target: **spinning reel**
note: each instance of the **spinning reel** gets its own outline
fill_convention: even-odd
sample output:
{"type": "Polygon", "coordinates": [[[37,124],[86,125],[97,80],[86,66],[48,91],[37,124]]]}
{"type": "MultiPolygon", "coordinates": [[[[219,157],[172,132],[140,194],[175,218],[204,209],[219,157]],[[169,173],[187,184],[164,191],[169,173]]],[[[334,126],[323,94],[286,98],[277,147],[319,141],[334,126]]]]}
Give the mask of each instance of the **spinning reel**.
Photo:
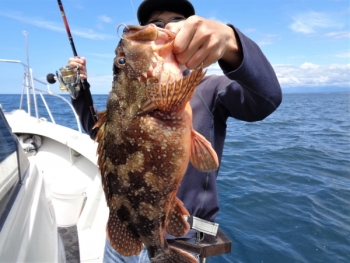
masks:
{"type": "Polygon", "coordinates": [[[60,75],[57,70],[55,75],[51,73],[47,75],[47,81],[51,84],[55,83],[58,79],[59,83],[59,87],[62,92],[69,92],[70,96],[75,100],[80,89],[80,71],[79,66],[73,67],[72,67],[68,65],[59,69],[60,73],[60,75]],[[76,72],[73,71],[76,69],[76,72]]]}

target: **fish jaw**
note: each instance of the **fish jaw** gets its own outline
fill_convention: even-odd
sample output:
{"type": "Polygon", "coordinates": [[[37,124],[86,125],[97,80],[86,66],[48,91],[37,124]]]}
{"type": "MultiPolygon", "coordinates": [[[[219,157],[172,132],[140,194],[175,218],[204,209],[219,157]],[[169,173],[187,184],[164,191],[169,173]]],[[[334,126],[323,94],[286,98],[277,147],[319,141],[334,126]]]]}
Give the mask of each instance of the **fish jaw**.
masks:
{"type": "Polygon", "coordinates": [[[171,83],[182,78],[182,72],[174,54],[173,53],[173,44],[176,34],[166,29],[159,28],[152,24],[145,26],[127,26],[124,31],[121,41],[116,50],[116,58],[114,64],[114,68],[127,67],[128,69],[128,76],[131,78],[135,78],[140,81],[161,83],[162,84],[171,83]],[[118,62],[121,57],[126,59],[126,65],[119,65],[118,62]]]}

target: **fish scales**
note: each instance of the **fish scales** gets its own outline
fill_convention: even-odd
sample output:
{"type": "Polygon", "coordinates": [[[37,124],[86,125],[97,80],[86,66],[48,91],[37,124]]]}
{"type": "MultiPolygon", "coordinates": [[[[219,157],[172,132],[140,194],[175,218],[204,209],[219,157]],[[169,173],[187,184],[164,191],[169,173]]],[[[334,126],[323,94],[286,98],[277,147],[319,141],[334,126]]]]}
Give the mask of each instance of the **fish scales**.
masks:
{"type": "Polygon", "coordinates": [[[165,232],[177,236],[184,236],[190,228],[183,215],[190,215],[176,195],[177,190],[186,171],[189,161],[200,171],[210,171],[218,168],[218,159],[209,142],[192,128],[192,112],[189,102],[198,84],[205,74],[201,66],[184,78],[172,52],[172,48],[175,34],[165,29],[160,29],[151,24],[147,26],[128,26],[124,32],[123,36],[117,47],[113,67],[114,78],[112,88],[108,98],[106,110],[98,114],[99,119],[95,127],[99,128],[96,140],[98,144],[98,163],[102,178],[102,184],[109,209],[109,218],[107,224],[107,236],[113,248],[125,257],[140,254],[143,244],[147,249],[151,262],[196,262],[195,258],[186,252],[168,246],[165,237],[165,232]]]}

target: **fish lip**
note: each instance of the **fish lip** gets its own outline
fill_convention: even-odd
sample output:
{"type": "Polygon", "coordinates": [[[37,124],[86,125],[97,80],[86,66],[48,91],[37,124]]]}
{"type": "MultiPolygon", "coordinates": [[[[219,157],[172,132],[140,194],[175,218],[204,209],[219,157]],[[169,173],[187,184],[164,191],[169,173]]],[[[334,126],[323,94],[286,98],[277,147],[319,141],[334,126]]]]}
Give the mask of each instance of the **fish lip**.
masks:
{"type": "Polygon", "coordinates": [[[177,33],[174,32],[164,28],[160,28],[154,25],[155,24],[150,24],[143,26],[136,25],[132,25],[120,24],[117,29],[117,33],[118,35],[121,39],[128,38],[133,38],[134,35],[137,34],[141,31],[143,31],[152,30],[157,32],[154,39],[156,39],[160,37],[162,35],[166,36],[170,39],[175,39],[177,33]],[[122,26],[124,26],[123,33],[122,35],[119,35],[119,28],[122,26]],[[134,34],[129,32],[133,32],[131,31],[136,31],[134,34]]]}

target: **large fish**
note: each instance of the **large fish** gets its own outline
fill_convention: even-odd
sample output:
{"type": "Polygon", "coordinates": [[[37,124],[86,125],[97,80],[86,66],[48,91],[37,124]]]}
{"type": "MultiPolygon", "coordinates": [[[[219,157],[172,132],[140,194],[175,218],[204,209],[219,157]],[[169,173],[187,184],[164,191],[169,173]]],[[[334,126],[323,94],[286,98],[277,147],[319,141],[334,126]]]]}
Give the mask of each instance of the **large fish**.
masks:
{"type": "Polygon", "coordinates": [[[98,141],[98,163],[102,178],[102,183],[109,209],[109,217],[107,225],[107,237],[112,247],[122,255],[129,256],[139,254],[144,243],[151,262],[198,262],[188,253],[169,246],[165,238],[165,232],[175,236],[181,236],[187,233],[189,226],[183,216],[190,215],[176,195],[177,190],[186,171],[189,161],[200,171],[210,171],[218,168],[217,156],[210,143],[202,136],[192,129],[192,112],[189,102],[198,84],[205,74],[201,66],[184,77],[172,52],[175,34],[151,24],[147,26],[127,26],[117,47],[113,68],[114,77],[113,84],[107,103],[107,109],[98,114],[99,120],[96,125],[99,129],[96,141],[98,141]]]}

